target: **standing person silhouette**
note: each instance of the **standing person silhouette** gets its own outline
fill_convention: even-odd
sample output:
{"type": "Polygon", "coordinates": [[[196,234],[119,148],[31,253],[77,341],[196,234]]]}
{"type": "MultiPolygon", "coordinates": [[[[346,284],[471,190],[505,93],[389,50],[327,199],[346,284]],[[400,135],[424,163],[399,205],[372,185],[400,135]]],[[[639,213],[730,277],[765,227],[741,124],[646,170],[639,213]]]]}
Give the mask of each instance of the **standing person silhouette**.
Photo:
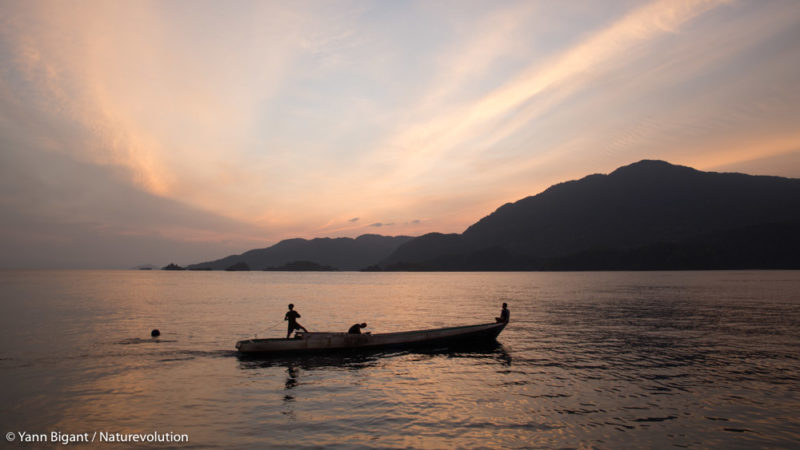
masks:
{"type": "Polygon", "coordinates": [[[500,317],[497,317],[496,320],[497,323],[508,323],[510,319],[510,312],[507,308],[507,303],[504,302],[502,305],[502,308],[500,317]]]}
{"type": "Polygon", "coordinates": [[[287,339],[288,339],[293,331],[301,328],[304,332],[308,332],[308,330],[296,321],[301,317],[299,313],[293,309],[295,305],[289,304],[288,306],[289,310],[286,314],[284,320],[288,320],[288,324],[287,339]]]}

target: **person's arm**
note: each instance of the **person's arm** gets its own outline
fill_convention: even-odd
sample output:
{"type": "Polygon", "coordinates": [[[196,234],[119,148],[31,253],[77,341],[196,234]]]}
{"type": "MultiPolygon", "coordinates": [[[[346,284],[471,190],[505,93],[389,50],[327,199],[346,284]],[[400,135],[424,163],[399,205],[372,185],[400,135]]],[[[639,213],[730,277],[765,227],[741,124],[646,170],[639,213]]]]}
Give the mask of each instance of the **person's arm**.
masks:
{"type": "Polygon", "coordinates": [[[285,315],[284,320],[289,320],[289,314],[288,311],[285,315]]]}

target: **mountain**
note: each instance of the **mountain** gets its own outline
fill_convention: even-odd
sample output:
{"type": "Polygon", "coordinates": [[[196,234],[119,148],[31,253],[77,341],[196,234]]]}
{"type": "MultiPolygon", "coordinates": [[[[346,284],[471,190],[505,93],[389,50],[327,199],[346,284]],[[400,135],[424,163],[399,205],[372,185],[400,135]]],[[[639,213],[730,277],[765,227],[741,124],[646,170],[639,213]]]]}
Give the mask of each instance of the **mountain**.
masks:
{"type": "Polygon", "coordinates": [[[383,268],[406,270],[479,270],[550,269],[565,270],[723,268],[800,268],[800,179],[700,171],[659,161],[644,160],[618,169],[607,175],[598,174],[552,186],[541,193],[503,206],[471,226],[462,234],[428,234],[409,241],[380,263],[383,268]]]}
{"type": "Polygon", "coordinates": [[[392,237],[367,234],[354,238],[318,238],[310,240],[302,239],[290,239],[282,241],[268,248],[250,250],[240,255],[233,255],[217,260],[195,264],[188,266],[190,270],[210,269],[217,270],[224,270],[236,264],[243,263],[253,270],[262,270],[269,267],[280,267],[298,261],[305,261],[342,270],[358,270],[373,264],[387,257],[402,244],[408,242],[413,237],[403,236],[392,237]]]}

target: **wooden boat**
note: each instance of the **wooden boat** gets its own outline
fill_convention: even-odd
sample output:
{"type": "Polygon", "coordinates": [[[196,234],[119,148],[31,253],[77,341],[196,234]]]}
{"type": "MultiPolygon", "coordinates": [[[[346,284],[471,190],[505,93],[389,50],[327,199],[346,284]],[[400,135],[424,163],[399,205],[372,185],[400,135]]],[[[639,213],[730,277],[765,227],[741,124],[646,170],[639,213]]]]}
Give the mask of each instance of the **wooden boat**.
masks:
{"type": "Polygon", "coordinates": [[[296,337],[289,339],[251,339],[236,342],[236,348],[240,353],[265,355],[338,351],[345,350],[374,350],[388,348],[401,348],[423,346],[448,346],[466,344],[477,342],[494,340],[508,323],[502,322],[457,327],[375,334],[351,334],[340,332],[320,332],[296,333],[296,337]]]}

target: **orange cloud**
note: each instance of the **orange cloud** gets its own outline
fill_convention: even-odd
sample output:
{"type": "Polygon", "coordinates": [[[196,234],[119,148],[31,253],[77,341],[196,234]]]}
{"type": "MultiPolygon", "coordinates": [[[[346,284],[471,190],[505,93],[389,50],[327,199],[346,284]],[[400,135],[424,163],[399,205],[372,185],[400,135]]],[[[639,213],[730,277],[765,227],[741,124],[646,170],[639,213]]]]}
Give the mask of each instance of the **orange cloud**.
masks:
{"type": "MultiPolygon", "coordinates": [[[[411,178],[422,173],[435,164],[445,164],[444,158],[455,149],[461,152],[470,147],[470,141],[496,135],[499,129],[502,135],[508,135],[527,123],[537,114],[551,106],[550,99],[544,99],[545,104],[534,112],[502,125],[501,121],[514,114],[516,109],[546,93],[559,89],[564,89],[556,94],[562,98],[579,86],[566,84],[579,80],[582,75],[599,65],[611,64],[618,59],[623,59],[632,46],[665,33],[675,32],[680,26],[706,11],[725,2],[704,0],[670,1],[663,0],[651,3],[632,12],[614,24],[559,55],[529,68],[520,76],[477,101],[443,113],[439,116],[411,126],[390,138],[382,148],[387,150],[397,165],[394,176],[388,179],[396,183],[405,183],[411,178]]],[[[386,153],[382,152],[379,158],[384,158],[386,153]]]]}

